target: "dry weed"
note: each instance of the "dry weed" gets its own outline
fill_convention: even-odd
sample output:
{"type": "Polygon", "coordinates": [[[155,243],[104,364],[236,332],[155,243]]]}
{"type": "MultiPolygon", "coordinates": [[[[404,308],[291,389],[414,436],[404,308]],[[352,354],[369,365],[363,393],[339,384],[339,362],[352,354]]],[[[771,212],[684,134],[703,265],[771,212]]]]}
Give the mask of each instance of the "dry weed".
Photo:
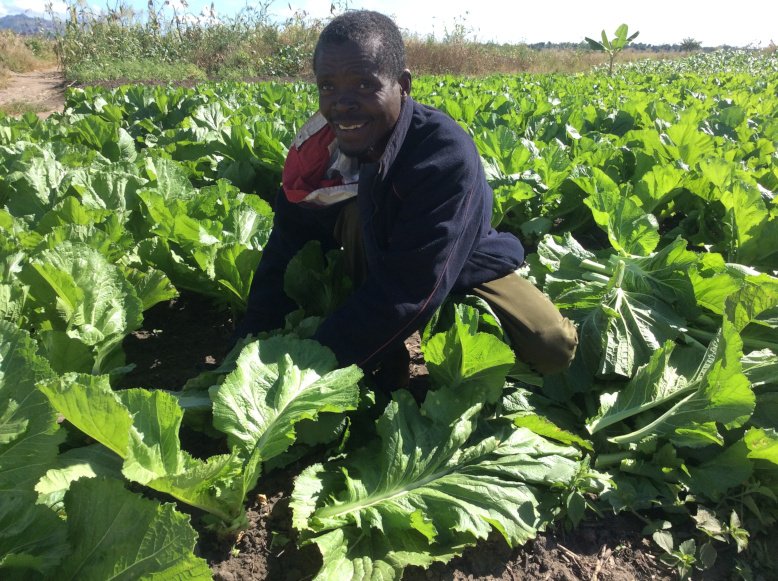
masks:
{"type": "Polygon", "coordinates": [[[0,30],[0,68],[10,71],[17,72],[26,72],[37,69],[50,63],[36,55],[29,47],[25,38],[10,31],[4,30],[0,30]]]}

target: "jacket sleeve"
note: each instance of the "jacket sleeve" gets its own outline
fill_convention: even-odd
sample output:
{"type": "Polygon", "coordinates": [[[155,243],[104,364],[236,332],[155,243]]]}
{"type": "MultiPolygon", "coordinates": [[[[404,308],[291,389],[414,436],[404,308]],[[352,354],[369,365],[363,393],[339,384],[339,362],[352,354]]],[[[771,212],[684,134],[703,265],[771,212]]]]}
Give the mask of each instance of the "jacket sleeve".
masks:
{"type": "Polygon", "coordinates": [[[330,209],[318,210],[292,203],[287,198],[284,191],[279,189],[274,210],[273,228],[253,278],[247,303],[247,310],[243,318],[237,326],[233,336],[234,340],[250,334],[283,327],[286,315],[297,307],[284,291],[284,276],[288,263],[309,240],[319,240],[325,250],[333,247],[332,230],[337,210],[330,209]]]}
{"type": "Polygon", "coordinates": [[[347,301],[344,305],[324,321],[315,337],[333,350],[342,365],[355,363],[366,369],[374,368],[386,351],[424,325],[450,292],[488,222],[484,220],[484,190],[487,186],[478,154],[472,141],[449,131],[451,137],[421,144],[406,158],[416,160],[411,167],[401,164],[385,195],[397,197],[390,205],[360,194],[360,214],[364,220],[365,244],[369,273],[366,281],[347,301]],[[375,207],[396,207],[396,214],[388,217],[375,207]],[[390,220],[389,226],[371,223],[378,220],[390,220]]]}

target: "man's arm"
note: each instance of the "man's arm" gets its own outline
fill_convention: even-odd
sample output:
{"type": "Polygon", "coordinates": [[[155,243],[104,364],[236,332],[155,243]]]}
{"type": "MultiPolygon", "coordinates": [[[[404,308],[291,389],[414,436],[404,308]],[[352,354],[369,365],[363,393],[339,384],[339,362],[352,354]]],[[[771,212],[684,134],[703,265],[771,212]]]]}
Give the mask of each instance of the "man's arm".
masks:
{"type": "Polygon", "coordinates": [[[252,281],[245,315],[236,328],[234,335],[235,340],[250,334],[283,327],[286,315],[297,307],[283,290],[284,276],[288,263],[309,240],[320,240],[325,250],[333,247],[332,228],[337,212],[329,208],[321,209],[314,209],[289,202],[280,188],[275,203],[273,228],[252,281]]]}
{"type": "MultiPolygon", "coordinates": [[[[369,272],[366,282],[334,313],[319,328],[316,337],[320,342],[332,348],[342,365],[356,363],[367,369],[378,363],[385,352],[426,323],[451,290],[488,222],[484,215],[484,199],[486,184],[479,158],[473,144],[452,133],[452,138],[420,146],[415,153],[419,160],[408,172],[400,165],[386,195],[396,197],[397,212],[389,226],[365,223],[365,245],[369,272]]],[[[363,219],[367,216],[369,221],[386,219],[386,204],[363,195],[359,201],[363,219]],[[380,209],[372,212],[373,203],[380,209]]]]}

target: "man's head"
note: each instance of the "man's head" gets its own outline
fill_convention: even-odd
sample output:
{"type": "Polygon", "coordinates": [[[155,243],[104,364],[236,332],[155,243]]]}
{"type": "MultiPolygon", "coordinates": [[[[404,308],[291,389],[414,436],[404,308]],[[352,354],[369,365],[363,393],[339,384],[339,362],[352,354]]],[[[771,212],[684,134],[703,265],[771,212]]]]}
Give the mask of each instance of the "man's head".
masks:
{"type": "Polygon", "coordinates": [[[368,11],[350,11],[336,18],[327,25],[320,35],[314,54],[313,66],[319,92],[319,109],[335,131],[340,149],[347,154],[369,162],[380,158],[399,115],[402,103],[411,88],[410,72],[405,68],[405,54],[401,34],[391,19],[379,13],[368,11]]]}
{"type": "Polygon", "coordinates": [[[376,63],[380,72],[388,78],[398,79],[406,68],[405,61],[405,47],[400,31],[392,20],[387,16],[377,12],[364,10],[346,12],[332,20],[321,32],[314,52],[313,67],[315,72],[322,45],[327,44],[343,45],[350,42],[363,47],[373,47],[377,48],[376,57],[376,63]]]}

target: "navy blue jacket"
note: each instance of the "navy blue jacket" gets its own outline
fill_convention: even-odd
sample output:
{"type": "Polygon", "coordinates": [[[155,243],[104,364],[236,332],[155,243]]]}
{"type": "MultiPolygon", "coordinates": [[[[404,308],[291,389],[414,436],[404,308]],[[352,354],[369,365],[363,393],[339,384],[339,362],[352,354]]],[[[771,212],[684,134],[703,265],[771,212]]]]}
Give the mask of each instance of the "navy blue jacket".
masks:
{"type": "MultiPolygon", "coordinates": [[[[341,366],[355,363],[368,370],[378,363],[385,352],[425,325],[450,292],[464,292],[482,283],[502,277],[520,266],[525,255],[522,246],[513,235],[494,231],[490,224],[494,194],[486,181],[480,157],[471,138],[448,115],[407,98],[381,160],[360,166],[357,200],[368,266],[367,280],[320,326],[315,338],[333,350],[341,366]]],[[[324,249],[334,248],[333,229],[342,204],[317,209],[292,203],[280,192],[275,209],[274,228],[252,283],[247,314],[237,331],[237,335],[283,327],[284,316],[296,307],[283,293],[283,273],[288,262],[308,240],[320,240],[324,249]]]]}

